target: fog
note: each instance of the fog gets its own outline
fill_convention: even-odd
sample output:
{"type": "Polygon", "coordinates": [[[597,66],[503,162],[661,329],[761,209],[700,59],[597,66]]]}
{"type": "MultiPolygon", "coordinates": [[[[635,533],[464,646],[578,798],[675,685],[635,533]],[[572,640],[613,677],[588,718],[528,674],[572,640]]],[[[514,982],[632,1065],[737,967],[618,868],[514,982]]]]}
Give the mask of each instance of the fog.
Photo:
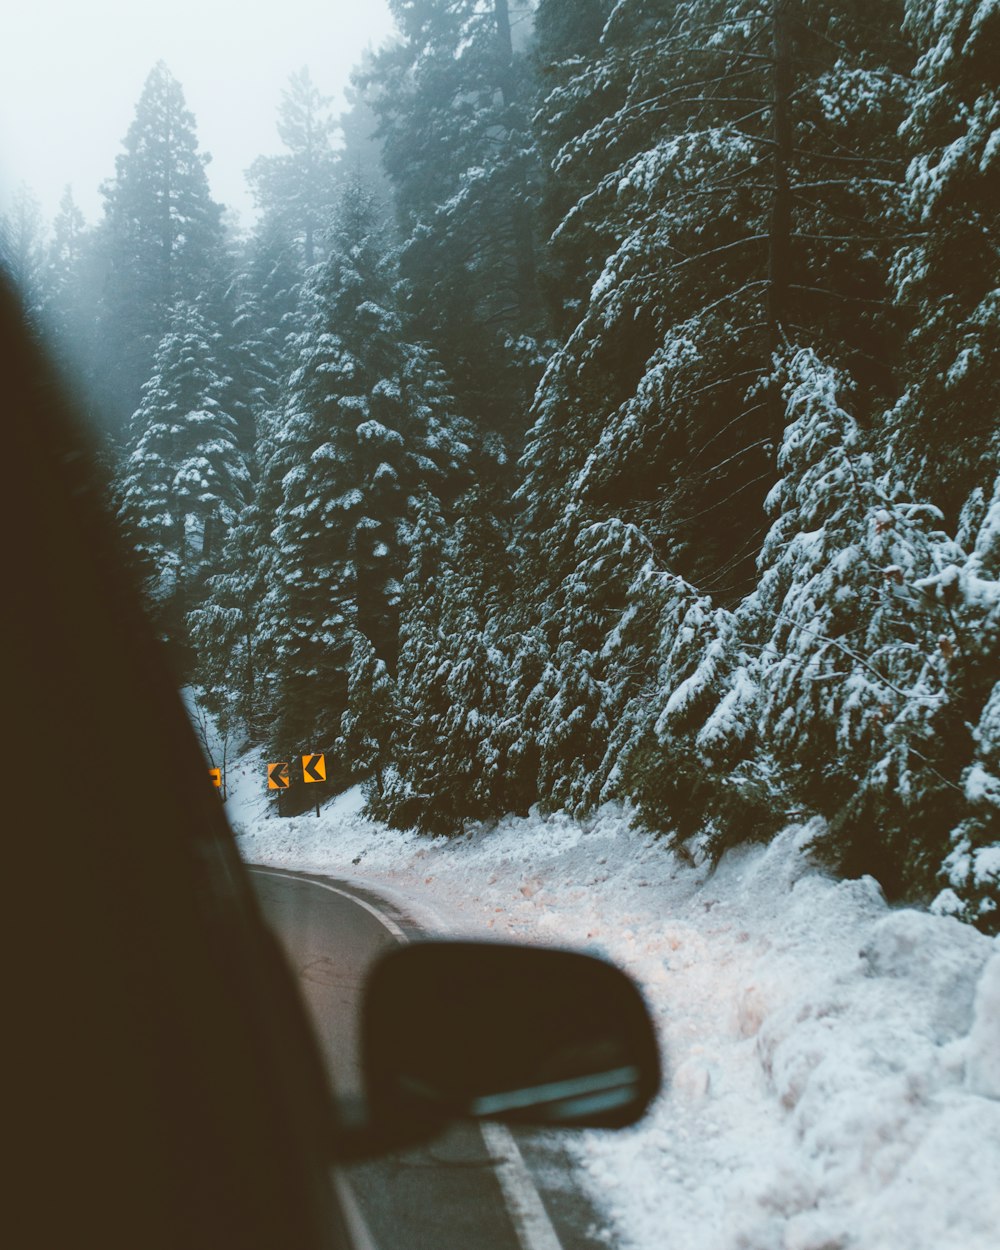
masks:
{"type": "Polygon", "coordinates": [[[233,0],[174,0],[168,5],[136,5],[133,0],[38,0],[31,4],[6,6],[0,50],[0,211],[18,185],[25,182],[39,199],[45,216],[51,219],[67,183],[89,221],[96,221],[101,211],[100,183],[113,175],[115,158],[131,120],[146,74],[162,58],[182,85],[197,122],[201,148],[213,155],[208,171],[214,198],[237,210],[245,223],[253,208],[242,174],[258,154],[281,150],[275,126],[276,107],[289,74],[305,65],[321,91],[340,101],[351,70],[366,46],[381,44],[392,26],[385,0],[283,0],[273,3],[233,0]]]}

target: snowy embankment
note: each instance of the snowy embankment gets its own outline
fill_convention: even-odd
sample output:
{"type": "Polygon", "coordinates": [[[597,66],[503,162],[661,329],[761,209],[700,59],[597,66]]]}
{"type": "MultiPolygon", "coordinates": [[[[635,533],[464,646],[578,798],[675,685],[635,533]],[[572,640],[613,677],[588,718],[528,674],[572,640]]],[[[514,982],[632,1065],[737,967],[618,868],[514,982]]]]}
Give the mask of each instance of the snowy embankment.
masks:
{"type": "Polygon", "coordinates": [[[1000,945],[952,919],[888,908],[872,880],[835,882],[815,869],[804,850],[809,831],[792,827],[768,847],[730,852],[715,871],[684,864],[647,836],[631,831],[621,809],[609,807],[582,825],[562,817],[510,819],[452,842],[393,832],[362,819],[355,790],[315,814],[286,821],[268,818],[263,801],[248,794],[249,774],[228,804],[245,860],[356,879],[400,893],[455,932],[497,934],[528,941],[577,944],[606,953],[640,980],[659,1024],[669,1075],[667,1089],[641,1127],[618,1134],[591,1132],[571,1137],[584,1177],[607,1216],[609,1243],[624,1250],[884,1250],[995,1250],[1000,1243],[1000,945]]]}

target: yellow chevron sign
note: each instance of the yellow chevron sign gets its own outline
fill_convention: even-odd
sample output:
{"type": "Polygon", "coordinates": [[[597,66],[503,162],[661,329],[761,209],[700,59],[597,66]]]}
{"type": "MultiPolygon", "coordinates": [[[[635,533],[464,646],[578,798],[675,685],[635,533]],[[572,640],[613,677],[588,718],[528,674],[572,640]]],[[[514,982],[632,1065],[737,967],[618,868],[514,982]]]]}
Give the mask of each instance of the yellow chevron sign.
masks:
{"type": "Polygon", "coordinates": [[[307,783],[322,782],[326,781],[325,754],[302,755],[303,781],[307,783]]]}
{"type": "Polygon", "coordinates": [[[290,785],[289,766],[288,762],[268,763],[268,790],[281,790],[288,789],[290,785]]]}

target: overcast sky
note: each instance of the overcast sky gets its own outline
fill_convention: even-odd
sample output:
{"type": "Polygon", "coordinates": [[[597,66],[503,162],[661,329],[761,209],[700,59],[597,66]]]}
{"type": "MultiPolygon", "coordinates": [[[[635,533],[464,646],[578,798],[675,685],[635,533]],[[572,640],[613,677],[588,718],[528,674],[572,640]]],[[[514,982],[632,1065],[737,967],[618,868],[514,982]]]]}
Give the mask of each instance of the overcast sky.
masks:
{"type": "Polygon", "coordinates": [[[339,112],[349,74],[365,47],[380,44],[393,29],[385,0],[9,0],[0,19],[0,209],[6,206],[13,188],[25,181],[38,197],[47,219],[54,215],[65,184],[71,184],[78,203],[91,223],[101,216],[100,183],[111,176],[146,75],[161,58],[182,86],[197,123],[200,147],[213,155],[208,174],[215,198],[238,210],[245,225],[253,211],[242,173],[258,154],[282,150],[274,122],[280,94],[292,72],[306,65],[320,90],[335,98],[339,112]]]}

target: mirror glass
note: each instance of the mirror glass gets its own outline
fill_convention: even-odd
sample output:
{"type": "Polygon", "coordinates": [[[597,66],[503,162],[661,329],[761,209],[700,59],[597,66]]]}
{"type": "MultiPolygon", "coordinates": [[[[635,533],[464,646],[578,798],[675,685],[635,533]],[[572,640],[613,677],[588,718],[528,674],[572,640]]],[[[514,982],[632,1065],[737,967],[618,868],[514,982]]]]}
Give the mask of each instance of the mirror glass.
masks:
{"type": "Polygon", "coordinates": [[[374,970],[367,989],[362,1042],[367,1089],[374,1115],[472,1116],[543,1125],[618,1127],[638,1120],[659,1087],[658,1048],[646,1007],[635,984],[614,965],[581,953],[492,943],[435,941],[416,944],[388,954],[374,970]]]}

